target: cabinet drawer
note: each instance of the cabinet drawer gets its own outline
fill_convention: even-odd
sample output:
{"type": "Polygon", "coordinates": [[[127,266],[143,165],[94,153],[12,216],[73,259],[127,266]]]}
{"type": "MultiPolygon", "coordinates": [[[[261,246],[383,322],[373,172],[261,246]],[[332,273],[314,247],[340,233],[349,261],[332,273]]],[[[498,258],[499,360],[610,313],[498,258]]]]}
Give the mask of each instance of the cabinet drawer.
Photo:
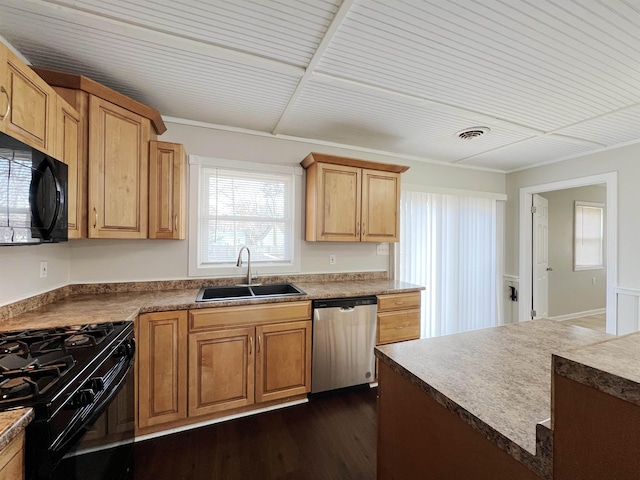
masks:
{"type": "Polygon", "coordinates": [[[378,312],[394,311],[399,310],[420,308],[421,300],[421,292],[412,292],[377,296],[378,300],[378,312]]]}
{"type": "Polygon", "coordinates": [[[212,328],[251,324],[255,325],[285,321],[302,320],[309,320],[311,316],[311,301],[301,302],[283,302],[268,304],[223,307],[189,311],[189,326],[191,331],[212,328]]]}
{"type": "Polygon", "coordinates": [[[394,312],[384,313],[377,314],[377,345],[415,339],[420,338],[420,309],[413,309],[394,312]]]}

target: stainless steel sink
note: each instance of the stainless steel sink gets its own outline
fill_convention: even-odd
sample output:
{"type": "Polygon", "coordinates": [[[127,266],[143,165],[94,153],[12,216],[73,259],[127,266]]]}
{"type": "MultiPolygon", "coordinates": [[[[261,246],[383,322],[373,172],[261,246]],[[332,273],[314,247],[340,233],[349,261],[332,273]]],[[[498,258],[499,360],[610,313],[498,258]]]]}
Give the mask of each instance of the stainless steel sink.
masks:
{"type": "Polygon", "coordinates": [[[301,295],[307,294],[292,283],[284,283],[282,284],[270,284],[250,286],[228,286],[204,287],[200,289],[196,298],[196,302],[239,300],[255,298],[264,298],[301,295]]]}

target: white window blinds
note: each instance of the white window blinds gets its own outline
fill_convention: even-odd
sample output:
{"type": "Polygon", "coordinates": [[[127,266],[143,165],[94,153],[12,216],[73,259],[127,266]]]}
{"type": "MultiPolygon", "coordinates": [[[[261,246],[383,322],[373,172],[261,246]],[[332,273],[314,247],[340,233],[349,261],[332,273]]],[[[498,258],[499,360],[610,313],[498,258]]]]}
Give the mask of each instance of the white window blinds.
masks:
{"type": "Polygon", "coordinates": [[[199,249],[199,264],[235,264],[240,246],[250,247],[253,265],[263,263],[291,263],[293,254],[293,237],[294,174],[272,173],[203,166],[200,173],[199,249]]]}
{"type": "Polygon", "coordinates": [[[488,198],[464,197],[454,195],[427,193],[403,190],[401,197],[401,228],[397,262],[397,273],[400,280],[426,286],[422,300],[422,337],[430,337],[499,325],[501,321],[500,317],[502,265],[502,240],[504,202],[488,198]]]}
{"type": "Polygon", "coordinates": [[[574,250],[574,270],[581,270],[603,268],[604,264],[603,253],[603,244],[604,204],[576,201],[575,206],[574,250]]]}

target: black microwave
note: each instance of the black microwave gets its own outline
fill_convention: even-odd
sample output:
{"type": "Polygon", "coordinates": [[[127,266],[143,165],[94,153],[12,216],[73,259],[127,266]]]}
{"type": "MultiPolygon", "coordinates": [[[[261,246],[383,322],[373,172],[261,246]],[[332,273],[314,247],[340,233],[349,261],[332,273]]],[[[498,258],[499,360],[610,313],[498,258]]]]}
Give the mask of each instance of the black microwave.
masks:
{"type": "Polygon", "coordinates": [[[0,245],[40,244],[68,241],[67,229],[68,216],[67,207],[68,174],[67,165],[5,134],[0,131],[0,245]]]}

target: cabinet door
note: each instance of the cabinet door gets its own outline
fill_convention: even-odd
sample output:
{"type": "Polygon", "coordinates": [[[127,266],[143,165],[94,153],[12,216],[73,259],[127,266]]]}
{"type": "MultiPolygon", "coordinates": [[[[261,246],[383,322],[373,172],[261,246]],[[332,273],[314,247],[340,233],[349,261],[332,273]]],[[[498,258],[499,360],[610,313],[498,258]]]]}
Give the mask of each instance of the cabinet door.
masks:
{"type": "Polygon", "coordinates": [[[311,321],[294,322],[260,326],[256,328],[257,343],[256,348],[256,402],[262,402],[306,393],[310,391],[311,377],[311,321]]]}
{"type": "Polygon", "coordinates": [[[187,311],[165,312],[144,314],[139,316],[139,327],[137,355],[138,373],[138,423],[140,428],[186,418],[187,414],[187,311]]]}
{"type": "Polygon", "coordinates": [[[82,133],[80,119],[80,114],[63,99],[59,96],[57,100],[56,151],[56,158],[68,165],[68,238],[81,238],[86,237],[86,213],[83,194],[84,190],[83,185],[85,178],[85,167],[82,157],[82,133]]]}
{"type": "Polygon", "coordinates": [[[186,239],[186,159],[183,145],[165,142],[150,141],[149,189],[149,238],[168,239],[186,239]]]}
{"type": "MultiPolygon", "coordinates": [[[[129,375],[125,380],[121,390],[112,402],[109,404],[107,417],[108,419],[108,429],[109,437],[114,440],[118,439],[122,433],[128,435],[134,430],[135,417],[134,380],[134,375],[129,375]]],[[[186,371],[183,371],[181,376],[186,378],[186,371]]]]}
{"type": "Polygon", "coordinates": [[[148,160],[149,120],[94,96],[90,96],[89,101],[89,238],[146,238],[148,219],[148,160]]]}
{"type": "Polygon", "coordinates": [[[328,241],[360,241],[361,181],[361,169],[345,166],[319,163],[317,167],[317,189],[316,224],[317,237],[313,240],[328,241]]]}
{"type": "Polygon", "coordinates": [[[2,97],[9,96],[10,108],[7,116],[4,120],[3,129],[6,133],[37,149],[53,156],[57,153],[53,149],[56,117],[55,112],[55,93],[51,87],[26,65],[10,50],[6,49],[6,94],[0,90],[2,97]]]}
{"type": "Polygon", "coordinates": [[[19,480],[24,479],[24,461],[25,463],[24,452],[25,435],[23,431],[5,447],[4,447],[0,453],[0,480],[19,480]]]}
{"type": "Polygon", "coordinates": [[[361,241],[372,242],[397,242],[399,237],[399,214],[400,192],[400,174],[391,172],[364,169],[362,175],[363,179],[362,192],[362,210],[361,241]]]}
{"type": "Polygon", "coordinates": [[[254,327],[229,329],[189,334],[189,416],[204,415],[254,404],[254,327]]]}
{"type": "Polygon", "coordinates": [[[7,56],[8,49],[4,44],[0,43],[0,131],[6,132],[7,126],[10,116],[10,93],[7,56]]]}

